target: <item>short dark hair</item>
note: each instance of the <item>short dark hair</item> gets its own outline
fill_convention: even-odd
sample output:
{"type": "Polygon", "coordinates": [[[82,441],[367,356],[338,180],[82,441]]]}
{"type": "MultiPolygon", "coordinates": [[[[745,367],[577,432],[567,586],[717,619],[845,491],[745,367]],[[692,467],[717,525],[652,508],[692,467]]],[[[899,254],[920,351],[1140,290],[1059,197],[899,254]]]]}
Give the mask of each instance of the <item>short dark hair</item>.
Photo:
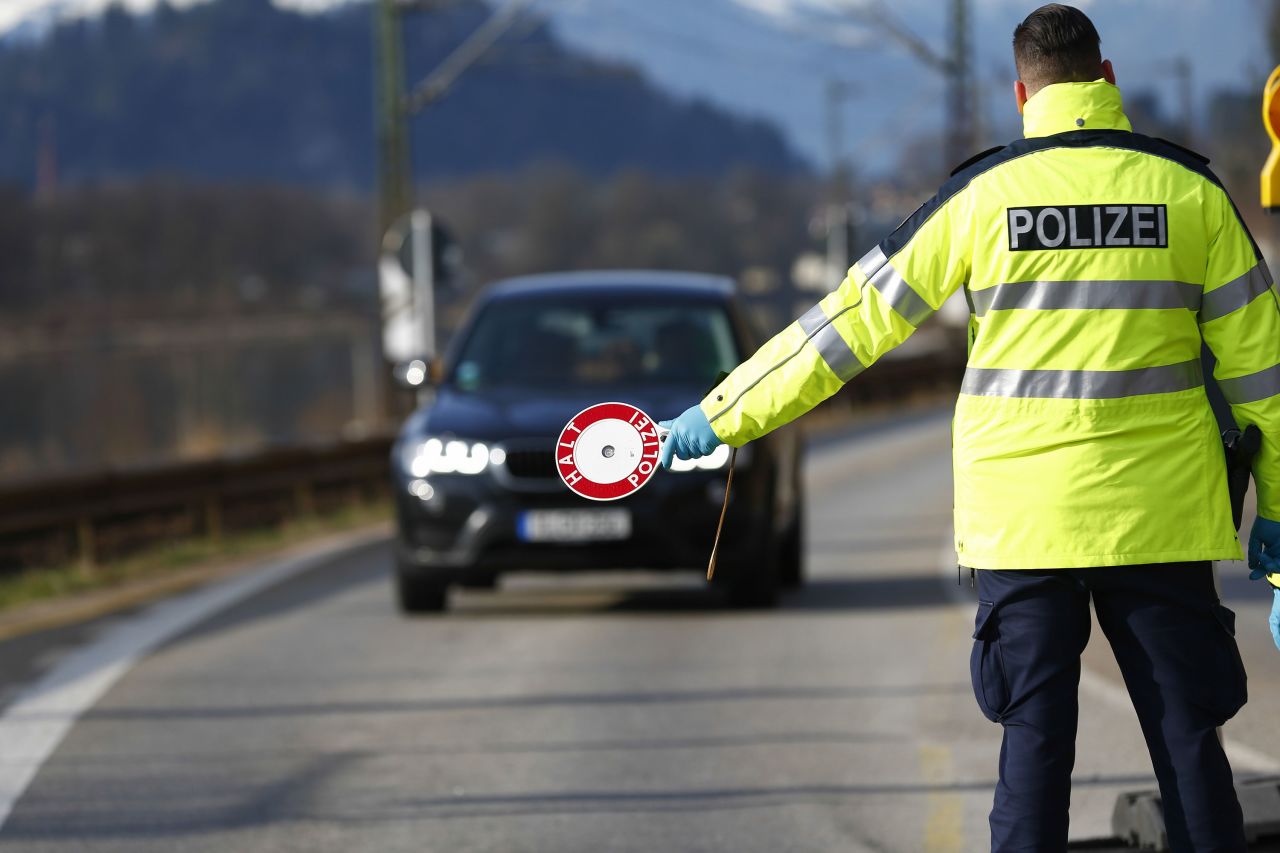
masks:
{"type": "Polygon", "coordinates": [[[1099,34],[1090,19],[1077,8],[1052,2],[1034,11],[1015,29],[1013,39],[1014,56],[1019,77],[1032,92],[1050,84],[1069,82],[1089,82],[1103,77],[1099,34]]]}

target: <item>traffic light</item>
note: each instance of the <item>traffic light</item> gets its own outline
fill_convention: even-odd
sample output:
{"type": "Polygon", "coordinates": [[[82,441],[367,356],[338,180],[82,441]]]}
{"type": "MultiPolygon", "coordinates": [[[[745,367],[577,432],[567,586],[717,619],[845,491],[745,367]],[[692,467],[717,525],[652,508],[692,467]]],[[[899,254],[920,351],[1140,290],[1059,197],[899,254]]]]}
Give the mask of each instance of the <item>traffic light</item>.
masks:
{"type": "MultiPolygon", "coordinates": [[[[431,270],[434,288],[454,289],[459,285],[462,263],[462,250],[456,241],[450,228],[433,215],[428,215],[430,238],[427,243],[431,259],[431,270]]],[[[383,244],[384,252],[389,251],[397,258],[400,266],[406,275],[413,276],[415,244],[412,221],[413,213],[399,219],[388,232],[383,244]]]]}
{"type": "Polygon", "coordinates": [[[433,218],[431,226],[431,245],[433,273],[436,286],[453,290],[459,286],[462,263],[462,248],[455,240],[451,230],[437,218],[433,218]]]}
{"type": "Polygon", "coordinates": [[[447,227],[425,210],[416,210],[399,218],[386,233],[379,262],[379,283],[382,305],[384,354],[395,362],[436,354],[435,313],[436,290],[459,287],[462,262],[461,250],[447,227]]]}

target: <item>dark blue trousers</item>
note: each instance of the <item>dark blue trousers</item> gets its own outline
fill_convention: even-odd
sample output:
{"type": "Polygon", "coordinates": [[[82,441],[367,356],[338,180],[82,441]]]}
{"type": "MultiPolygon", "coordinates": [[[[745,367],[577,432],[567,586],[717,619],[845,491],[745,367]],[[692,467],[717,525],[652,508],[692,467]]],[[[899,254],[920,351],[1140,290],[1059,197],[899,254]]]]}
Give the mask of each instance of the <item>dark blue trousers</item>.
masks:
{"type": "Polygon", "coordinates": [[[986,717],[1004,726],[998,781],[990,822],[993,851],[1061,851],[1066,849],[1071,776],[1075,755],[1081,654],[1090,635],[1090,598],[1119,665],[1139,719],[1160,788],[1168,838],[1172,851],[1246,851],[1243,824],[1229,765],[1216,730],[1246,702],[1246,678],[1234,637],[1234,614],[1218,601],[1209,562],[1077,569],[978,571],[978,605],[970,670],[976,697],[986,717]]]}

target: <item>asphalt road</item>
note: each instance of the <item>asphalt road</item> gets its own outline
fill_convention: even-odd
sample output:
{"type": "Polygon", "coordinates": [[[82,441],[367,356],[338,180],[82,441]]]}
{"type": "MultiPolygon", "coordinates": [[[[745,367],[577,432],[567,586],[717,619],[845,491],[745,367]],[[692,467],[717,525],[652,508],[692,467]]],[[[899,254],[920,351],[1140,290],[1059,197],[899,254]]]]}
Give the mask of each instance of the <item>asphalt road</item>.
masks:
{"type": "MultiPolygon", "coordinates": [[[[974,608],[967,575],[959,587],[949,546],[949,427],[945,416],[922,419],[902,433],[878,431],[816,447],[809,459],[809,584],[772,613],[727,611],[693,576],[513,577],[499,591],[459,593],[444,617],[404,619],[392,607],[388,547],[381,540],[353,546],[265,581],[229,607],[206,593],[193,625],[162,642],[142,636],[164,620],[176,632],[179,610],[135,613],[55,637],[0,643],[0,795],[7,784],[16,801],[0,832],[3,851],[770,851],[954,851],[983,849],[1000,733],[975,706],[966,675],[974,608]]],[[[1116,792],[1152,786],[1148,759],[1100,633],[1087,655],[1072,835],[1106,835],[1116,792]]],[[[1266,716],[1280,698],[1280,661],[1265,628],[1268,596],[1230,564],[1221,567],[1251,677],[1252,702],[1225,732],[1239,774],[1280,770],[1280,745],[1266,716]]]]}

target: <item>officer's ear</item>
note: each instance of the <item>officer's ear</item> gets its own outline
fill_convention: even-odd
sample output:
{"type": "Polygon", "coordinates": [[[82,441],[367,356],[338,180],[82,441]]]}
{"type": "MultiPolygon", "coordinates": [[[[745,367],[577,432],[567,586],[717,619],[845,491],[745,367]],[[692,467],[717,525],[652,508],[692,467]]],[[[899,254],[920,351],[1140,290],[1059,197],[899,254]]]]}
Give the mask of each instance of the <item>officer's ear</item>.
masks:
{"type": "Polygon", "coordinates": [[[1103,61],[1102,66],[1103,77],[1109,84],[1116,85],[1116,77],[1112,63],[1109,59],[1103,61]]]}
{"type": "Polygon", "coordinates": [[[1026,85],[1020,80],[1016,80],[1014,84],[1014,93],[1018,111],[1020,115],[1023,114],[1024,108],[1028,98],[1026,85]]]}

